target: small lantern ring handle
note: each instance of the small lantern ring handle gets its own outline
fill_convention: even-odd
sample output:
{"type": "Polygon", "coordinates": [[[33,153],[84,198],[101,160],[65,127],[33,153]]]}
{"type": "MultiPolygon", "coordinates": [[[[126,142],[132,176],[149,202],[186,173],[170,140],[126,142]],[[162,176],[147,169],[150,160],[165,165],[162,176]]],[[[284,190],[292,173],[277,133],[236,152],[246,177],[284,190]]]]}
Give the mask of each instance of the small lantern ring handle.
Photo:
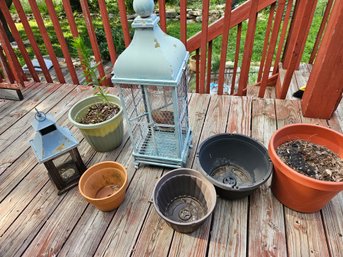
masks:
{"type": "Polygon", "coordinates": [[[35,117],[36,120],[40,121],[44,121],[46,118],[46,114],[43,112],[38,111],[37,107],[36,109],[35,107],[36,112],[35,117]]]}

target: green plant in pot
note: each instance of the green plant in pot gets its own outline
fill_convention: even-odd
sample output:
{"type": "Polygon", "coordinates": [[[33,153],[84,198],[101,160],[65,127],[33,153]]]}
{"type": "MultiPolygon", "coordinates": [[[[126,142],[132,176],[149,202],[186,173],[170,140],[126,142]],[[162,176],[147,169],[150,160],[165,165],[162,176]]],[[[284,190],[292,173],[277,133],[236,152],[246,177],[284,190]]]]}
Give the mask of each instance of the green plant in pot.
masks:
{"type": "Polygon", "coordinates": [[[93,66],[90,54],[83,40],[79,37],[74,39],[73,45],[79,52],[82,66],[84,74],[89,85],[93,86],[94,90],[94,95],[86,98],[76,103],[70,110],[68,116],[69,120],[80,130],[87,141],[93,148],[95,150],[99,152],[105,152],[112,151],[121,144],[123,136],[123,113],[119,97],[107,93],[107,91],[100,86],[106,78],[99,78],[97,74],[97,65],[93,66]]]}

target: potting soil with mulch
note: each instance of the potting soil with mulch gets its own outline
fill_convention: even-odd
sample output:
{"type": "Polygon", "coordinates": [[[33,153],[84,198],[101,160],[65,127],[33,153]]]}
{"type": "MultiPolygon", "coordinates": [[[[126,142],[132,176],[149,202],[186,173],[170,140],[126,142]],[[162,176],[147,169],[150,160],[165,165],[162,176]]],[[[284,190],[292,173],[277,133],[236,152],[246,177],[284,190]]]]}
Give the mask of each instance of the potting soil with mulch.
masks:
{"type": "Polygon", "coordinates": [[[85,124],[93,124],[102,122],[107,120],[111,118],[116,115],[119,111],[120,110],[118,106],[112,103],[108,103],[102,102],[101,103],[97,103],[90,106],[88,111],[84,117],[80,120],[80,123],[85,124]]]}
{"type": "Polygon", "coordinates": [[[343,159],[342,159],[330,150],[325,147],[321,146],[302,140],[292,140],[294,141],[289,141],[281,145],[277,148],[277,154],[288,166],[302,174],[319,180],[337,182],[343,182],[343,159]]]}

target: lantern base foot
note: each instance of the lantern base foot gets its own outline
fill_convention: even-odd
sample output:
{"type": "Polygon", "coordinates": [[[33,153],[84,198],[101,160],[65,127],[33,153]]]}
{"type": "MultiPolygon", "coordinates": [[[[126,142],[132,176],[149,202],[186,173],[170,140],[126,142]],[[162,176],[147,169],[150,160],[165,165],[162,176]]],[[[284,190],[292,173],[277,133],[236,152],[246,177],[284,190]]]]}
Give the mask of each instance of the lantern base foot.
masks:
{"type": "Polygon", "coordinates": [[[71,189],[78,185],[78,181],[75,182],[70,184],[63,188],[58,190],[58,195],[61,195],[65,193],[71,189]]]}

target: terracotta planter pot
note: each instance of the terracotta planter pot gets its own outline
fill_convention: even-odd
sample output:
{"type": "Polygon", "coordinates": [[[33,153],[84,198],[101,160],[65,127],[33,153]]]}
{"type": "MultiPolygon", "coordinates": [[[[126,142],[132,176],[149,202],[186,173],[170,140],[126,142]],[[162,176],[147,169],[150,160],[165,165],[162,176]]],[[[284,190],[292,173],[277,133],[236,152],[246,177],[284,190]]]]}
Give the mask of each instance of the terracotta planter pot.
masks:
{"type": "Polygon", "coordinates": [[[110,211],[114,209],[118,208],[124,199],[128,181],[126,169],[120,164],[116,162],[106,161],[94,165],[87,169],[81,177],[79,183],[79,190],[81,194],[86,200],[97,208],[102,211],[110,211]]]}
{"type": "Polygon", "coordinates": [[[278,200],[286,206],[294,210],[301,212],[314,212],[318,211],[322,208],[337,194],[343,189],[343,182],[330,182],[314,179],[301,174],[286,165],[279,157],[276,152],[277,147],[287,141],[298,139],[302,139],[309,142],[326,147],[342,158],[343,158],[343,135],[330,129],[319,126],[307,124],[294,124],[292,125],[286,126],[276,131],[273,135],[269,143],[269,155],[274,165],[275,170],[273,176],[271,188],[273,193],[278,200]]]}

